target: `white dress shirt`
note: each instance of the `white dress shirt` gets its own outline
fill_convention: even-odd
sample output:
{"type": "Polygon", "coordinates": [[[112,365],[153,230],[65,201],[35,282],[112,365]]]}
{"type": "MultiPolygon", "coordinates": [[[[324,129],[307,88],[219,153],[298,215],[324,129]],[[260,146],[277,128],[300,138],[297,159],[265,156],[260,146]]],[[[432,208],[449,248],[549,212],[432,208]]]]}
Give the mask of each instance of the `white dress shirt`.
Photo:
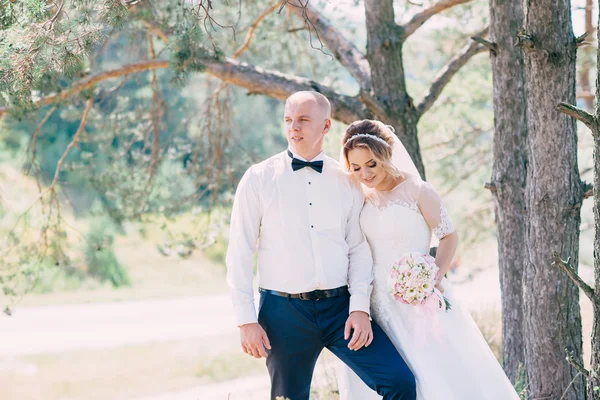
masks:
{"type": "MultiPolygon", "coordinates": [[[[232,298],[239,326],[258,321],[254,304],[253,273],[254,255],[258,250],[258,283],[260,287],[294,294],[349,285],[350,297],[350,311],[363,311],[369,313],[370,294],[372,289],[372,259],[370,250],[360,228],[359,216],[364,203],[364,196],[358,183],[339,167],[338,162],[321,153],[311,161],[324,160],[323,172],[319,173],[308,166],[293,172],[289,155],[285,151],[249,168],[241,180],[236,192],[231,219],[229,245],[226,258],[228,283],[232,290],[232,298]]],[[[293,156],[306,162],[301,156],[293,156]]]]}

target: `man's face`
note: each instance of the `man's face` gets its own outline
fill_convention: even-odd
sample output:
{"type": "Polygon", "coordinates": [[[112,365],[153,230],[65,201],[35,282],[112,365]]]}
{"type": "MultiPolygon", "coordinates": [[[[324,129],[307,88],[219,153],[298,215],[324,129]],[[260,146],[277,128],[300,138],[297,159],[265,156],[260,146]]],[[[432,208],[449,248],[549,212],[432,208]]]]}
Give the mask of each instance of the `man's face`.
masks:
{"type": "Polygon", "coordinates": [[[321,109],[316,100],[309,96],[297,96],[289,99],[286,103],[284,116],[286,136],[290,150],[308,160],[313,158],[322,151],[324,135],[329,131],[331,121],[327,118],[325,110],[321,109]]]}

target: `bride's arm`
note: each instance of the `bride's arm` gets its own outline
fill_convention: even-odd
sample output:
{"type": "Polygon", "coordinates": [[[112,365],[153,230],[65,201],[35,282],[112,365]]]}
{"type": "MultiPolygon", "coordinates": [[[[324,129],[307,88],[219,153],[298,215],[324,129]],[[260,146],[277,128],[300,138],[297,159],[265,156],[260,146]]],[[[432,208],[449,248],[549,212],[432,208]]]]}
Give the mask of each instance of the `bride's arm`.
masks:
{"type": "Polygon", "coordinates": [[[424,183],[419,193],[418,205],[424,218],[440,242],[436,254],[436,263],[440,270],[437,285],[438,286],[445,275],[448,271],[457,249],[458,241],[458,236],[451,221],[446,209],[443,204],[440,197],[430,184],[424,183]]]}
{"type": "Polygon", "coordinates": [[[435,286],[439,286],[444,276],[448,271],[455,254],[458,243],[458,236],[456,232],[454,232],[441,239],[437,250],[436,257],[436,263],[440,270],[439,276],[435,286]]]}

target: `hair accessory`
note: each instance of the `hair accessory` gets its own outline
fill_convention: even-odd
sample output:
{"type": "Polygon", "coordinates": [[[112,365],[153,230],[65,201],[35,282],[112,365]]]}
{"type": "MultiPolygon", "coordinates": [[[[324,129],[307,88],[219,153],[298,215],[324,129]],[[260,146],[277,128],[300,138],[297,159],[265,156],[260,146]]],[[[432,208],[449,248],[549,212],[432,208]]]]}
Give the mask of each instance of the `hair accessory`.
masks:
{"type": "Polygon", "coordinates": [[[372,139],[377,141],[383,144],[388,147],[391,147],[385,140],[380,137],[371,134],[359,133],[350,137],[345,143],[345,145],[347,144],[356,138],[358,138],[363,137],[372,139]]]}

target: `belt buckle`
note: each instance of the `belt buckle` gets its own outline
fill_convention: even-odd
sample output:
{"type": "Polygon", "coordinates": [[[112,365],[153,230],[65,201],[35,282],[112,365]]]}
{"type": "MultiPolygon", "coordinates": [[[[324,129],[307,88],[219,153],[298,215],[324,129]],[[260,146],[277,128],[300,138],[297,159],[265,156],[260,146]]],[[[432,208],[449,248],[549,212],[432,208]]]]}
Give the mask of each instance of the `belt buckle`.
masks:
{"type": "Polygon", "coordinates": [[[311,298],[310,293],[306,292],[305,293],[301,293],[299,294],[299,298],[302,300],[311,300],[311,298]]]}

